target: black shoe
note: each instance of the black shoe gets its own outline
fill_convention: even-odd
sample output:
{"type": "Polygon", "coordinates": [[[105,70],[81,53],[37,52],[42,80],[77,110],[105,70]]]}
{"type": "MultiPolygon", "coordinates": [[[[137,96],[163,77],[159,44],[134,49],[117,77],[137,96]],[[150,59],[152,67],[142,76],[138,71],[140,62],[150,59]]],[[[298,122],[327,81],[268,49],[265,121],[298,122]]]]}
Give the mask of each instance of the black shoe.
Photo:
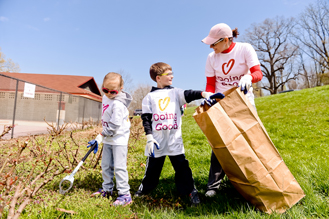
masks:
{"type": "Polygon", "coordinates": [[[192,206],[198,206],[200,204],[200,200],[198,195],[198,191],[195,189],[193,189],[189,196],[190,196],[190,199],[192,206]]]}
{"type": "Polygon", "coordinates": [[[134,195],[134,197],[140,197],[144,196],[144,193],[140,190],[138,190],[134,195]]]}

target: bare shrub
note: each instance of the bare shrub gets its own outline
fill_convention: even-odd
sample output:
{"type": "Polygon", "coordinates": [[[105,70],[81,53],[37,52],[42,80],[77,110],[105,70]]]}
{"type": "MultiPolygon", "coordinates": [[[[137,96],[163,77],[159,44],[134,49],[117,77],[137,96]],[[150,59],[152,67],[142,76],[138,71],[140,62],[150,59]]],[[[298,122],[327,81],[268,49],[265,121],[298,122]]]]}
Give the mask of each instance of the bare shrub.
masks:
{"type": "Polygon", "coordinates": [[[144,128],[142,124],[142,120],[141,117],[130,117],[131,126],[130,131],[130,139],[132,139],[132,144],[129,145],[129,147],[134,147],[135,143],[140,140],[144,133],[144,128]]]}
{"type": "Polygon", "coordinates": [[[10,132],[12,130],[13,126],[4,125],[4,129],[0,136],[0,139],[6,134],[10,132]]]}
{"type": "MultiPolygon", "coordinates": [[[[1,145],[0,170],[0,218],[2,218],[5,210],[7,214],[7,218],[18,218],[26,206],[39,196],[38,195],[44,186],[53,181],[56,177],[63,173],[71,173],[84,155],[86,143],[85,138],[94,139],[99,132],[99,128],[95,128],[83,133],[70,133],[66,135],[48,135],[37,137],[31,136],[24,140],[8,141],[12,143],[1,145]],[[82,134],[85,137],[81,138],[82,134]]],[[[97,167],[101,156],[101,152],[91,156],[81,169],[92,169],[97,167]]]]}
{"type": "Polygon", "coordinates": [[[47,124],[48,125],[47,129],[48,133],[52,136],[57,136],[63,133],[66,128],[68,124],[69,123],[64,123],[64,124],[57,127],[56,124],[50,123],[47,122],[45,118],[44,119],[44,120],[47,124]]]}
{"type": "Polygon", "coordinates": [[[51,137],[46,139],[42,146],[36,139],[30,137],[29,139],[23,142],[19,140],[13,145],[10,148],[16,148],[17,152],[15,153],[13,149],[11,149],[4,159],[1,160],[0,181],[1,189],[0,212],[1,217],[6,206],[8,209],[8,214],[7,218],[18,218],[24,209],[41,189],[44,186],[53,180],[58,175],[64,172],[67,168],[63,166],[61,162],[56,158],[61,155],[61,151],[52,150],[51,147],[55,138],[51,137]]]}

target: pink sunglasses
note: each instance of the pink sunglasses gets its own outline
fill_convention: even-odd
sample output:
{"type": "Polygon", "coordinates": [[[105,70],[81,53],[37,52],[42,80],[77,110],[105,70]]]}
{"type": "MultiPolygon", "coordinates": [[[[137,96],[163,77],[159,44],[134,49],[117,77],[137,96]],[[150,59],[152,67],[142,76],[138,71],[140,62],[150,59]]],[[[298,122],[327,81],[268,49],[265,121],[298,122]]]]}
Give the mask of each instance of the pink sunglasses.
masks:
{"type": "Polygon", "coordinates": [[[109,93],[113,95],[120,93],[116,90],[110,90],[106,88],[103,87],[102,90],[104,93],[109,93]]]}

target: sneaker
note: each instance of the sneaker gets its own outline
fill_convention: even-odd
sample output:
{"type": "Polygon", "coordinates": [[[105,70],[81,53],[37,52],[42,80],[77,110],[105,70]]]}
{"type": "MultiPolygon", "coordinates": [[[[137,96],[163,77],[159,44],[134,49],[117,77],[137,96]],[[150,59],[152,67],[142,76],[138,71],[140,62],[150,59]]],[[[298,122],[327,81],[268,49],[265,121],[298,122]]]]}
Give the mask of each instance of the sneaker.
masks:
{"type": "Polygon", "coordinates": [[[217,194],[215,190],[208,190],[205,194],[206,197],[213,197],[217,194]]]}
{"type": "Polygon", "coordinates": [[[196,206],[200,204],[200,200],[198,195],[198,191],[195,189],[193,189],[189,196],[190,196],[190,198],[192,206],[196,206]]]}
{"type": "Polygon", "coordinates": [[[96,197],[101,196],[105,198],[108,198],[108,200],[111,195],[112,197],[112,191],[104,191],[101,187],[98,191],[91,194],[91,197],[96,197]]]}
{"type": "Polygon", "coordinates": [[[144,193],[140,190],[138,190],[134,195],[134,197],[140,197],[144,196],[144,193]]]}
{"type": "Polygon", "coordinates": [[[131,203],[132,203],[132,199],[130,195],[131,194],[126,194],[128,195],[119,195],[116,200],[113,204],[113,206],[125,206],[131,203]]]}

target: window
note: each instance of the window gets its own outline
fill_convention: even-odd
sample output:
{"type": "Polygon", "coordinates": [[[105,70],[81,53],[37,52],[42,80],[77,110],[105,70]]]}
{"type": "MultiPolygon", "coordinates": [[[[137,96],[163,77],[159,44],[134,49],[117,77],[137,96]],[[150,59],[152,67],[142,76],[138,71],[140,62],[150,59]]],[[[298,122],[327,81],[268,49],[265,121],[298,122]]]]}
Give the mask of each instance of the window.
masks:
{"type": "Polygon", "coordinates": [[[7,93],[3,92],[0,92],[0,98],[5,98],[5,94],[7,93]]]}
{"type": "Polygon", "coordinates": [[[52,101],[52,95],[50,94],[45,94],[44,99],[45,100],[52,101]]]}
{"type": "Polygon", "coordinates": [[[62,99],[60,100],[60,95],[57,95],[57,101],[63,101],[64,101],[65,97],[65,95],[62,95],[62,99]]]}
{"type": "Polygon", "coordinates": [[[28,97],[24,97],[24,93],[21,93],[21,99],[30,99],[28,97]]]}
{"type": "Polygon", "coordinates": [[[15,97],[15,93],[9,93],[9,99],[14,99],[15,97]]]}
{"type": "Polygon", "coordinates": [[[40,94],[35,94],[35,98],[33,99],[37,100],[40,100],[40,94]]]}

